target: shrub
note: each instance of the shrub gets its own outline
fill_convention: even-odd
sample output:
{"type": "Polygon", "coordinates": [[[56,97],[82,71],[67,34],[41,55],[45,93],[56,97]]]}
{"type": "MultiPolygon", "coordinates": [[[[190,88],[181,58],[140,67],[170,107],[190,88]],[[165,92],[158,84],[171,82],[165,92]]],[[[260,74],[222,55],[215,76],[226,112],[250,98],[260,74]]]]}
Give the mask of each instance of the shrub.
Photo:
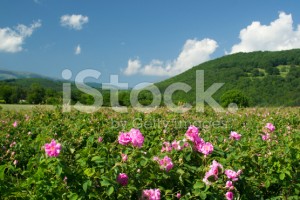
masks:
{"type": "Polygon", "coordinates": [[[229,104],[234,103],[238,105],[238,107],[248,107],[249,105],[249,98],[242,93],[241,91],[237,90],[229,90],[221,96],[221,103],[223,107],[228,107],[229,104]]]}

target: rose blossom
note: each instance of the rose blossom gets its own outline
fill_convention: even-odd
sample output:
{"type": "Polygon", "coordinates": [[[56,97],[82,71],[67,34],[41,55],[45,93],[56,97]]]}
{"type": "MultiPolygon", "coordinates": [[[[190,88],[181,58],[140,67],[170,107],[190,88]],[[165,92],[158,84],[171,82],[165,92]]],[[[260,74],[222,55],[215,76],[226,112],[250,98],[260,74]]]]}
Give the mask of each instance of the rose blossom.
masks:
{"type": "Polygon", "coordinates": [[[204,154],[205,156],[212,153],[214,149],[213,145],[211,143],[207,142],[203,143],[205,144],[199,145],[196,147],[198,151],[204,154]]]}
{"type": "Polygon", "coordinates": [[[142,134],[139,129],[131,129],[129,133],[129,134],[131,138],[132,145],[136,147],[140,147],[138,148],[142,147],[144,140],[144,138],[142,134]]]}
{"type": "Polygon", "coordinates": [[[266,128],[271,132],[273,132],[275,130],[275,126],[271,123],[267,123],[265,127],[266,128]]]}
{"type": "Polygon", "coordinates": [[[123,173],[120,173],[117,178],[117,182],[121,184],[122,186],[126,186],[128,183],[128,178],[127,174],[123,173]]]}
{"type": "Polygon", "coordinates": [[[48,156],[52,157],[56,157],[60,154],[61,148],[61,144],[57,143],[56,142],[53,138],[51,142],[52,143],[46,143],[44,146],[45,151],[48,156]]]}
{"type": "Polygon", "coordinates": [[[160,190],[158,189],[149,189],[147,190],[143,190],[142,199],[151,200],[160,200],[160,190]]]}
{"type": "Polygon", "coordinates": [[[231,131],[230,135],[230,139],[240,140],[241,136],[241,134],[236,133],[238,132],[231,131]]]}
{"type": "Polygon", "coordinates": [[[237,181],[239,176],[240,176],[240,175],[242,171],[240,170],[239,170],[236,172],[232,170],[225,170],[225,173],[227,177],[233,181],[237,181]]]}
{"type": "Polygon", "coordinates": [[[118,140],[119,144],[126,145],[130,143],[131,143],[131,138],[129,133],[125,133],[121,132],[118,138],[118,140]]]}
{"type": "Polygon", "coordinates": [[[227,200],[233,200],[233,198],[234,196],[232,192],[227,192],[225,195],[227,200]]]}
{"type": "Polygon", "coordinates": [[[167,156],[166,155],[163,159],[159,159],[156,155],[153,159],[154,161],[158,162],[161,168],[161,169],[165,169],[167,173],[169,171],[174,167],[172,166],[174,166],[172,162],[171,158],[170,158],[167,156]]]}

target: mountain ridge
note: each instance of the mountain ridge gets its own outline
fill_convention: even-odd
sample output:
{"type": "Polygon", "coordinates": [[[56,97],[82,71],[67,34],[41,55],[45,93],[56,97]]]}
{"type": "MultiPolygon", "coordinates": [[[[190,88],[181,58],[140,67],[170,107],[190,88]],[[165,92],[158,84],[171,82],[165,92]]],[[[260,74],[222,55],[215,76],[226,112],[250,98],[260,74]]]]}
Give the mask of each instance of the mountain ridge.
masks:
{"type": "Polygon", "coordinates": [[[4,80],[13,79],[17,79],[32,78],[36,78],[49,79],[56,80],[58,79],[48,77],[46,76],[35,73],[22,71],[17,71],[9,70],[4,68],[0,68],[0,81],[4,80]]]}

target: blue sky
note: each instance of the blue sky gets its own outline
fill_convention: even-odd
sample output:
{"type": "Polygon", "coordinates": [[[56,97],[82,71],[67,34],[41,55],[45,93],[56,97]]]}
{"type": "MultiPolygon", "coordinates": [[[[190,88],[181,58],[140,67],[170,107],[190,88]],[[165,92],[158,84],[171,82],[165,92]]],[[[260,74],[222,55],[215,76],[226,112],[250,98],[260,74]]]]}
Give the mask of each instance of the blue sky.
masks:
{"type": "Polygon", "coordinates": [[[73,78],[80,70],[89,69],[94,69],[101,72],[101,76],[98,82],[108,82],[110,74],[118,74],[120,82],[127,82],[131,86],[143,82],[157,82],[182,72],[202,62],[228,54],[241,51],[246,52],[258,50],[278,50],[296,48],[300,48],[300,15],[299,11],[300,2],[292,0],[255,0],[247,1],[229,0],[225,1],[175,0],[154,0],[150,1],[136,0],[119,1],[115,0],[79,0],[75,1],[65,0],[2,0],[0,4],[0,68],[32,72],[60,79],[62,70],[68,68],[73,72],[73,78]]]}

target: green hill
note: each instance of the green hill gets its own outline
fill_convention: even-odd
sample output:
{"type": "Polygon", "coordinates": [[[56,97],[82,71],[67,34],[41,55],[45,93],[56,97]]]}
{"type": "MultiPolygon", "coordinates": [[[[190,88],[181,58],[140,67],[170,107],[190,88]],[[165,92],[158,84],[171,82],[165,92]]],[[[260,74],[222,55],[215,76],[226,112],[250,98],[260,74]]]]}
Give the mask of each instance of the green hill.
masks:
{"type": "Polygon", "coordinates": [[[206,89],[214,83],[224,83],[224,85],[213,95],[214,99],[221,103],[221,96],[226,92],[232,90],[237,90],[242,92],[248,97],[250,106],[300,106],[300,49],[291,50],[272,52],[262,52],[240,53],[229,55],[213,60],[204,63],[194,67],[187,71],[171,78],[155,84],[160,90],[163,93],[167,87],[173,83],[181,82],[187,84],[193,88],[187,93],[180,91],[175,92],[172,97],[174,102],[182,102],[195,103],[196,94],[195,90],[196,76],[196,70],[204,70],[205,86],[206,89]]]}
{"type": "Polygon", "coordinates": [[[21,72],[13,71],[5,69],[0,69],[0,80],[17,79],[34,78],[40,78],[44,79],[45,78],[50,79],[46,77],[38,74],[27,72],[21,72]]]}
{"type": "Polygon", "coordinates": [[[41,78],[22,78],[18,79],[11,79],[1,80],[0,83],[1,84],[9,85],[14,86],[26,88],[28,88],[32,86],[30,85],[37,84],[46,89],[51,89],[55,91],[62,91],[62,83],[64,82],[60,81],[51,79],[41,78]]]}

